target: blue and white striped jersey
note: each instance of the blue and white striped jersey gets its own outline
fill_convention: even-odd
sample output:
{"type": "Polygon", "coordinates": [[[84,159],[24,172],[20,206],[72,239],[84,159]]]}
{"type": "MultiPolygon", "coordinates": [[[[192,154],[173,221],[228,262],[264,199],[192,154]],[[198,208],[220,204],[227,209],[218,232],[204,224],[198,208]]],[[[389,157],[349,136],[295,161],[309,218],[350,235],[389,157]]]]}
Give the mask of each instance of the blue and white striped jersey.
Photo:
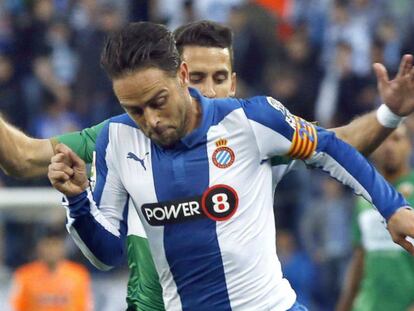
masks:
{"type": "Polygon", "coordinates": [[[151,142],[126,114],[112,118],[97,139],[97,182],[93,196],[89,190],[68,200],[68,229],[77,244],[93,264],[102,269],[107,269],[119,263],[124,253],[127,222],[128,202],[132,202],[136,208],[146,233],[162,287],[166,310],[287,310],[294,304],[296,297],[287,280],[283,278],[279,261],[276,255],[272,175],[270,158],[277,155],[285,155],[304,160],[307,165],[323,169],[374,204],[386,219],[398,208],[408,204],[374,169],[365,159],[351,147],[336,138],[334,134],[317,127],[291,114],[275,99],[267,97],[256,97],[249,99],[206,99],[194,89],[189,90],[202,107],[202,120],[198,128],[180,140],[174,148],[164,149],[151,142]]]}

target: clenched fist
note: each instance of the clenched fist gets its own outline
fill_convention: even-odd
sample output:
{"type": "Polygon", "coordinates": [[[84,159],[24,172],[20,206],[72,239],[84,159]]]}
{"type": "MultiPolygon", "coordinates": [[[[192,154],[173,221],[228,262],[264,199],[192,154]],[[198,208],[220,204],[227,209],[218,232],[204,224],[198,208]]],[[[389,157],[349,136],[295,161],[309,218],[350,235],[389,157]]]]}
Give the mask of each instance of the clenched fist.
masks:
{"type": "Polygon", "coordinates": [[[89,187],[89,183],[86,172],[86,166],[83,160],[78,157],[70,148],[63,144],[58,144],[55,149],[56,153],[51,159],[51,163],[48,170],[48,177],[53,187],[67,196],[75,196],[83,192],[89,187]]]}

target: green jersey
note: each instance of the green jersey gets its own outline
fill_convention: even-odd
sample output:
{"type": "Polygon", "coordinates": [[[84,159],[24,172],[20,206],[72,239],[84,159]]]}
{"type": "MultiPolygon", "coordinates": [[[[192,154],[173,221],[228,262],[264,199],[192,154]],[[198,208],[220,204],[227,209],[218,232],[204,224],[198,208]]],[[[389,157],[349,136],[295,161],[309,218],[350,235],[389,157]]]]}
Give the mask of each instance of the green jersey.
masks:
{"type": "MultiPolygon", "coordinates": [[[[353,306],[353,311],[406,311],[414,302],[414,258],[398,245],[393,242],[381,216],[368,202],[361,198],[358,200],[354,215],[353,229],[354,241],[355,245],[363,248],[365,254],[364,259],[363,276],[359,291],[353,306]]],[[[404,177],[394,184],[398,191],[404,195],[410,204],[414,204],[414,172],[404,177]]]]}
{"type": "MultiPolygon", "coordinates": [[[[127,254],[128,259],[129,275],[127,295],[127,299],[128,307],[133,310],[148,311],[165,311],[162,294],[162,290],[154,263],[151,254],[148,242],[140,220],[133,204],[129,204],[128,219],[127,254]]],[[[87,163],[92,162],[96,139],[107,120],[97,125],[83,130],[79,132],[69,133],[56,137],[55,140],[68,146],[87,163]]]]}

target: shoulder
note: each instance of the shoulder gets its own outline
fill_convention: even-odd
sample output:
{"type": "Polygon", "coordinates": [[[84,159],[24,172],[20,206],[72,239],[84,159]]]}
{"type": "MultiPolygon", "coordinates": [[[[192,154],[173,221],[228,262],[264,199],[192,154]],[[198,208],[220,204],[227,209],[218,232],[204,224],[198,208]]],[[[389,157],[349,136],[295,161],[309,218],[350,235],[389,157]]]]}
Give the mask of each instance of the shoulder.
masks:
{"type": "Polygon", "coordinates": [[[64,261],[62,264],[62,266],[65,270],[70,272],[78,275],[82,277],[88,278],[89,277],[89,273],[87,269],[82,265],[78,263],[70,261],[64,261]]]}
{"type": "Polygon", "coordinates": [[[135,122],[131,118],[127,113],[115,116],[109,119],[104,122],[96,141],[97,146],[104,146],[108,145],[110,139],[111,133],[116,132],[121,128],[126,128],[135,131],[138,127],[135,122]]]}
{"type": "Polygon", "coordinates": [[[216,125],[221,122],[228,117],[228,116],[236,111],[241,110],[242,106],[241,103],[242,99],[232,98],[219,98],[217,99],[206,99],[209,103],[210,108],[213,113],[212,116],[212,125],[216,125]]]}
{"type": "Polygon", "coordinates": [[[287,109],[279,102],[270,97],[262,96],[256,96],[249,98],[244,99],[242,98],[228,98],[212,99],[208,99],[214,111],[213,123],[218,123],[225,118],[230,114],[234,112],[245,112],[242,114],[248,117],[248,118],[252,115],[262,114],[264,108],[271,108],[273,104],[273,109],[277,107],[278,110],[283,111],[287,109]],[[269,101],[272,99],[274,102],[269,101]]]}
{"type": "Polygon", "coordinates": [[[107,125],[109,126],[111,124],[123,124],[134,128],[138,128],[137,124],[135,123],[127,113],[123,113],[125,114],[118,115],[113,117],[108,120],[109,121],[107,125]]]}
{"type": "Polygon", "coordinates": [[[31,275],[35,274],[39,271],[43,269],[43,264],[37,261],[31,263],[29,263],[22,266],[17,269],[16,268],[15,274],[16,276],[23,277],[23,278],[28,276],[31,275]]]}

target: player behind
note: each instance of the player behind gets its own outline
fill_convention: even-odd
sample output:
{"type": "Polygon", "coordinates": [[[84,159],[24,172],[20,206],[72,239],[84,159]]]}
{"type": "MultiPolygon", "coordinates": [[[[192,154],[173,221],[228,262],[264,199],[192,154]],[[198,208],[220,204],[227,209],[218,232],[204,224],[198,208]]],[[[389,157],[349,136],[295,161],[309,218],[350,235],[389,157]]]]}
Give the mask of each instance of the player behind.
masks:
{"type": "MultiPolygon", "coordinates": [[[[369,203],[362,199],[358,199],[354,214],[353,229],[354,251],[340,299],[337,306],[336,311],[405,311],[414,310],[414,258],[393,242],[386,229],[381,223],[381,216],[369,203]]],[[[406,198],[410,204],[414,204],[414,175],[410,163],[410,159],[412,147],[407,126],[401,126],[392,133],[378,149],[374,152],[373,157],[375,165],[388,181],[392,183],[406,198]]]]}
{"type": "Polygon", "coordinates": [[[61,228],[57,229],[52,227],[46,229],[37,244],[37,248],[38,260],[24,265],[17,269],[13,276],[13,286],[11,296],[11,303],[14,311],[64,311],[68,310],[85,311],[92,311],[93,307],[90,276],[88,271],[81,265],[77,263],[69,261],[65,259],[65,247],[64,243],[65,233],[61,228]]]}
{"type": "MultiPolygon", "coordinates": [[[[121,105],[129,113],[112,118],[97,138],[97,184],[92,198],[83,161],[66,146],[60,144],[49,168],[49,177],[53,185],[67,196],[68,228],[75,241],[92,263],[99,267],[108,268],[119,263],[124,251],[126,203],[132,199],[145,228],[163,289],[163,297],[167,310],[195,309],[236,310],[246,308],[276,308],[282,310],[295,308],[295,295],[287,280],[283,279],[275,250],[270,157],[279,155],[302,159],[310,166],[321,168],[352,188],[376,206],[386,220],[394,240],[412,253],[414,248],[404,237],[414,235],[411,229],[414,218],[413,211],[402,208],[408,205],[401,195],[394,191],[360,154],[328,132],[292,115],[276,100],[266,97],[256,97],[248,100],[238,99],[207,99],[194,89],[188,89],[188,68],[186,62],[181,62],[171,33],[161,25],[143,22],[131,24],[110,36],[102,54],[102,64],[112,80],[115,93],[121,105]],[[146,157],[145,166],[123,159],[131,153],[146,157]]],[[[413,73],[409,68],[403,74],[405,82],[410,86],[413,73]]]]}

